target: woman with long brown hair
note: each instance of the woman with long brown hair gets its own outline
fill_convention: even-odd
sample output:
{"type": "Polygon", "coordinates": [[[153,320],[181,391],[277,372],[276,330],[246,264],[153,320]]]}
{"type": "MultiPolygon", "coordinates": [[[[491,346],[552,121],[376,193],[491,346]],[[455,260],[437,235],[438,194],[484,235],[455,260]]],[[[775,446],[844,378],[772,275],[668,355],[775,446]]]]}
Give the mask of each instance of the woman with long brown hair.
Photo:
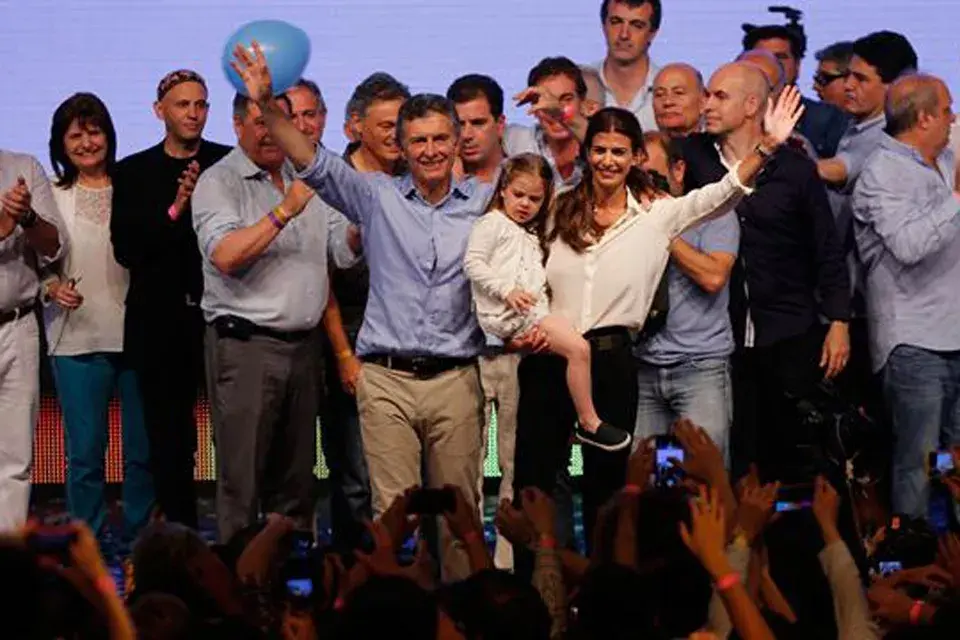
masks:
{"type": "MultiPolygon", "coordinates": [[[[668,263],[670,241],[704,218],[731,210],[745,193],[771,153],[788,138],[802,112],[798,91],[789,88],[768,111],[765,120],[766,137],[762,143],[720,181],[676,199],[656,190],[650,177],[639,168],[644,155],[643,132],[633,113],[617,108],[605,108],[591,117],[582,147],[587,166],[584,178],[576,188],[559,197],[550,236],[546,273],[551,296],[550,312],[567,318],[591,345],[593,396],[598,412],[613,424],[635,424],[637,397],[634,357],[631,352],[634,334],[644,324],[658,284],[668,263]]],[[[548,354],[525,356],[519,370],[521,396],[519,400],[515,487],[536,486],[549,493],[553,488],[558,471],[568,463],[569,439],[576,415],[565,384],[563,360],[548,354]]],[[[624,483],[628,451],[610,452],[585,447],[582,485],[585,537],[589,544],[598,507],[624,483]]],[[[514,346],[531,348],[533,341],[514,346]]]]}

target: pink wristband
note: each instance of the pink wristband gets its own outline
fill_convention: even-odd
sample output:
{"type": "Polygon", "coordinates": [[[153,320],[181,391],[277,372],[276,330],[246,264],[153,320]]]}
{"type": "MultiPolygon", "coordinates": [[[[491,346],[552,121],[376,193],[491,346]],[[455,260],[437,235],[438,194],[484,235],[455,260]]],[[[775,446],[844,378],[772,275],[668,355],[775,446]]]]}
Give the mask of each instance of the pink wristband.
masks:
{"type": "Polygon", "coordinates": [[[473,530],[468,532],[464,536],[464,542],[471,544],[475,543],[479,540],[481,540],[481,536],[479,532],[473,530]]]}
{"type": "Polygon", "coordinates": [[[575,120],[576,114],[576,107],[572,104],[568,104],[562,107],[562,121],[567,124],[571,123],[575,120]]]}
{"type": "Polygon", "coordinates": [[[332,607],[334,611],[339,611],[343,609],[345,605],[345,600],[341,597],[337,597],[334,602],[332,607]]]}
{"type": "Polygon", "coordinates": [[[267,215],[268,218],[275,227],[276,229],[281,230],[284,228],[284,224],[274,212],[275,211],[270,211],[267,215]]]}
{"type": "Polygon", "coordinates": [[[95,584],[99,591],[105,594],[113,595],[116,594],[116,584],[111,576],[107,575],[103,575],[96,580],[95,584]]]}
{"type": "Polygon", "coordinates": [[[176,221],[180,215],[177,209],[175,204],[172,204],[167,211],[167,215],[171,220],[176,221]]]}
{"type": "Polygon", "coordinates": [[[634,484],[627,484],[622,488],[623,493],[629,495],[639,495],[643,492],[643,488],[641,486],[634,484]]]}
{"type": "Polygon", "coordinates": [[[916,626],[920,624],[923,607],[925,606],[925,602],[921,600],[916,600],[911,607],[909,613],[909,620],[910,624],[916,626]]]}
{"type": "Polygon", "coordinates": [[[556,540],[553,536],[544,534],[539,537],[539,547],[542,549],[557,549],[557,544],[556,540]]]}
{"type": "Polygon", "coordinates": [[[719,578],[715,584],[717,591],[723,592],[735,586],[741,582],[740,574],[733,572],[719,578]]]}

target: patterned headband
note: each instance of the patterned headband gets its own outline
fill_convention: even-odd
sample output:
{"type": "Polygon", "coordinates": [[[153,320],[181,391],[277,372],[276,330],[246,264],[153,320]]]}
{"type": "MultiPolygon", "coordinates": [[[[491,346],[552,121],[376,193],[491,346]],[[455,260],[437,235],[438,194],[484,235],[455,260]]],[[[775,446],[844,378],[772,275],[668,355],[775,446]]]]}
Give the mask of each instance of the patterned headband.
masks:
{"type": "Polygon", "coordinates": [[[206,89],[206,84],[203,78],[197,72],[187,69],[180,69],[169,73],[162,78],[157,87],[157,100],[160,101],[171,89],[180,84],[187,82],[194,82],[198,83],[206,89]]]}

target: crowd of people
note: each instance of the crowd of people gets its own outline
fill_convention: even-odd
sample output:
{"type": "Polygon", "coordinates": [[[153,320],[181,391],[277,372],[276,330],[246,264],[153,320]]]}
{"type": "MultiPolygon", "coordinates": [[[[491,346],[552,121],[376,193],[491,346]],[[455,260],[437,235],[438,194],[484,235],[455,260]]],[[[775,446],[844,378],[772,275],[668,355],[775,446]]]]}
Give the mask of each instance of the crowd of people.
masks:
{"type": "Polygon", "coordinates": [[[796,88],[808,44],[798,12],[787,9],[787,24],[745,25],[741,54],[708,76],[683,61],[658,66],[649,53],[664,24],[661,0],[599,0],[607,57],[592,66],[549,56],[532,68],[515,102],[528,107],[534,126],[505,122],[505,90],[491,77],[472,73],[453,80],[445,94],[416,94],[385,71],[362,80],[343,111],[347,149],[336,154],[321,143],[330,114],[319,86],[307,78],[277,95],[260,45],[236,48],[233,65],[246,87],[231,104],[236,144],[227,147],[202,137],[210,109],[204,77],[186,68],[161,78],[153,107],[166,132],[159,144],[118,160],[116,131],[107,105],[91,92],[71,95],[53,112],[49,143],[53,183],[33,156],[0,150],[0,519],[2,564],[23,588],[1,602],[15,637],[554,638],[942,638],[960,632],[960,322],[951,283],[960,278],[960,199],[952,98],[943,80],[924,72],[908,38],[886,30],[817,51],[813,101],[796,88]],[[68,523],[27,521],[42,343],[50,359],[65,427],[68,523]],[[131,552],[129,590],[122,599],[109,573],[104,466],[109,403],[121,400],[124,462],[120,556],[131,552]],[[209,401],[216,451],[216,545],[200,538],[194,481],[195,407],[201,387],[209,401]],[[483,536],[483,468],[494,414],[501,476],[493,554],[483,536]],[[329,477],[333,538],[329,548],[316,545],[314,463],[318,417],[329,477]],[[571,489],[582,494],[584,554],[573,535],[571,489]],[[574,442],[582,447],[583,476],[574,484],[567,471],[574,442]]]}

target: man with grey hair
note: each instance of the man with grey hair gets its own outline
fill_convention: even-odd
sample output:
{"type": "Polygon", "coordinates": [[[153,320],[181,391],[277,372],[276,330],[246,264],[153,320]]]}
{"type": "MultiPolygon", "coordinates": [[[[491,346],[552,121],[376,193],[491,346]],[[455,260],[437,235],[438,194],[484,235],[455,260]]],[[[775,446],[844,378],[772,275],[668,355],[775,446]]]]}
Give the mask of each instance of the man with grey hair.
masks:
{"type": "MultiPolygon", "coordinates": [[[[436,489],[451,485],[459,489],[468,504],[476,504],[483,414],[483,399],[477,361],[485,340],[473,312],[469,282],[463,268],[463,252],[474,222],[482,215],[493,188],[474,179],[458,181],[453,174],[459,136],[459,123],[453,103],[441,95],[422,94],[409,98],[399,110],[395,137],[410,171],[400,176],[358,172],[336,155],[315,144],[296,130],[272,99],[271,79],[263,54],[255,44],[255,58],[238,46],[236,63],[250,95],[264,107],[266,130],[301,171],[300,177],[324,199],[363,228],[363,249],[370,271],[370,291],[356,348],[363,365],[357,392],[363,442],[370,473],[374,512],[377,516],[412,487],[422,485],[436,489]]],[[[443,573],[446,580],[457,580],[469,574],[469,563],[463,545],[483,545],[482,535],[457,542],[445,522],[439,523],[443,573]]]]}
{"type": "MultiPolygon", "coordinates": [[[[824,187],[817,176],[815,164],[804,154],[785,145],[774,153],[757,188],[736,209],[741,229],[740,251],[730,284],[730,311],[736,345],[733,360],[734,425],[731,431],[731,457],[734,476],[745,474],[748,464],[757,462],[764,477],[787,479],[800,474],[807,461],[800,456],[816,441],[800,424],[783,425],[784,416],[796,415],[788,403],[808,397],[824,376],[832,378],[844,368],[849,352],[848,322],[850,298],[848,279],[824,187]],[[825,335],[817,316],[822,313],[831,323],[825,335]]],[[[685,139],[686,189],[695,188],[717,180],[727,169],[756,148],[763,133],[763,120],[769,94],[769,82],[754,64],[739,62],[723,66],[709,81],[704,112],[706,134],[695,134],[685,139]]]]}
{"type": "Polygon", "coordinates": [[[376,171],[392,175],[396,174],[402,156],[396,136],[398,114],[402,105],[410,96],[410,90],[388,73],[374,72],[357,86],[347,104],[345,116],[345,130],[352,132],[351,142],[345,152],[345,156],[354,168],[360,171],[376,171]]]}
{"type": "Polygon", "coordinates": [[[849,66],[853,53],[853,42],[847,41],[841,41],[830,45],[816,52],[815,57],[818,63],[818,68],[813,77],[813,88],[822,102],[829,104],[845,112],[845,79],[849,74],[849,66]]]}
{"type": "Polygon", "coordinates": [[[941,79],[923,74],[911,74],[891,82],[886,99],[886,133],[882,133],[879,147],[867,160],[853,190],[852,203],[856,243],[865,272],[868,322],[873,370],[880,374],[894,433],[893,474],[893,511],[915,517],[927,516],[929,483],[926,467],[927,456],[941,447],[960,445],[960,329],[960,299],[955,290],[960,277],[960,199],[954,181],[956,158],[946,148],[953,119],[951,94],[941,79]]]}
{"type": "Polygon", "coordinates": [[[319,141],[322,137],[326,124],[327,108],[320,89],[316,83],[309,79],[301,78],[296,84],[284,93],[291,104],[291,118],[298,129],[310,137],[314,137],[319,141]]]}
{"type": "Polygon", "coordinates": [[[663,66],[653,81],[653,111],[658,128],[672,137],[684,137],[701,129],[701,115],[705,100],[705,89],[702,76],[698,70],[686,63],[673,63],[663,66]]]}

